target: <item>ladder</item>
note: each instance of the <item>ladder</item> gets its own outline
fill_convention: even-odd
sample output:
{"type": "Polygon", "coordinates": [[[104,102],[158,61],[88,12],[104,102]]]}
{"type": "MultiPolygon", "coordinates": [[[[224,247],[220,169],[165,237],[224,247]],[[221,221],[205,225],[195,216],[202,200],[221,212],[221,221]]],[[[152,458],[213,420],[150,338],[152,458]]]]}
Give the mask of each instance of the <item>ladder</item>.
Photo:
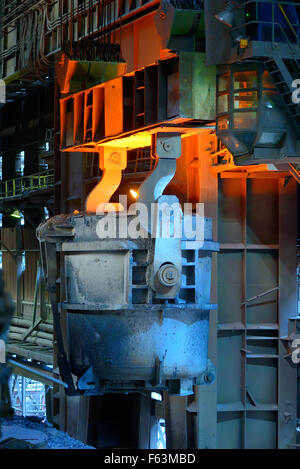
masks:
{"type": "Polygon", "coordinates": [[[300,79],[300,60],[294,59],[285,59],[277,57],[271,58],[264,61],[265,68],[270,73],[277,90],[281,96],[284,106],[299,137],[300,137],[300,104],[292,102],[292,93],[296,90],[292,86],[293,81],[296,79],[300,79]]]}

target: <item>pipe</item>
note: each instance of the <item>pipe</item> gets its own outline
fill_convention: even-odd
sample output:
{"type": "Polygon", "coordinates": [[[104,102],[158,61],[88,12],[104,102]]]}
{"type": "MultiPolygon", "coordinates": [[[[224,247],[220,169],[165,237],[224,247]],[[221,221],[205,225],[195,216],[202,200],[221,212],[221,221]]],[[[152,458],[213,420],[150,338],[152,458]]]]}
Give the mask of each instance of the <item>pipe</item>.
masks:
{"type": "Polygon", "coordinates": [[[30,327],[31,323],[31,321],[27,320],[20,319],[16,318],[14,318],[11,320],[11,324],[18,325],[26,327],[30,327]]]}
{"type": "MultiPolygon", "coordinates": [[[[28,343],[44,346],[52,348],[53,346],[53,341],[42,338],[36,337],[28,337],[26,341],[28,343]]],[[[14,333],[10,333],[8,338],[10,339],[8,340],[16,340],[20,342],[22,342],[22,334],[14,333]]]]}
{"type": "Polygon", "coordinates": [[[53,325],[41,323],[38,327],[38,331],[39,330],[53,334],[53,325]]]}
{"type": "MultiPolygon", "coordinates": [[[[26,328],[24,329],[28,329],[32,326],[32,322],[30,320],[26,320],[17,318],[13,318],[11,322],[12,326],[18,326],[26,328]]],[[[37,329],[46,332],[53,333],[53,324],[44,322],[40,324],[39,325],[37,329]]]]}
{"type": "Polygon", "coordinates": [[[21,363],[11,359],[8,359],[6,362],[12,366],[23,369],[23,370],[33,374],[49,381],[51,381],[56,384],[61,385],[66,388],[68,388],[68,385],[62,381],[55,378],[47,374],[32,368],[28,367],[25,365],[21,364],[21,363]]]}
{"type": "MultiPolygon", "coordinates": [[[[37,331],[35,330],[28,336],[31,337],[36,337],[43,338],[48,340],[52,340],[53,338],[53,334],[41,331],[37,331]]],[[[27,333],[27,329],[23,328],[19,328],[15,326],[11,326],[10,328],[10,332],[19,334],[22,336],[27,333]]]]}

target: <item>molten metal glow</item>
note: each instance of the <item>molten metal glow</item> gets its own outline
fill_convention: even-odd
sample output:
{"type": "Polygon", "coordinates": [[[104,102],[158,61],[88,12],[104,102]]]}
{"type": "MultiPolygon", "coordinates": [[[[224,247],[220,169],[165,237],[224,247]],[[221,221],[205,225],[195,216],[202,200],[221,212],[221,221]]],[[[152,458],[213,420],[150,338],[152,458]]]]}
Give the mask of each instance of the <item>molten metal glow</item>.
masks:
{"type": "Polygon", "coordinates": [[[136,190],[131,189],[130,192],[131,196],[132,195],[134,199],[137,199],[138,197],[138,192],[134,191],[136,190]]]}
{"type": "Polygon", "coordinates": [[[103,204],[105,205],[109,203],[111,197],[119,186],[121,181],[122,175],[122,171],[117,169],[118,170],[105,169],[103,173],[103,177],[96,187],[92,190],[88,196],[86,203],[86,212],[89,213],[94,213],[94,214],[98,212],[98,206],[101,205],[100,212],[104,211],[103,210],[103,204]]]}

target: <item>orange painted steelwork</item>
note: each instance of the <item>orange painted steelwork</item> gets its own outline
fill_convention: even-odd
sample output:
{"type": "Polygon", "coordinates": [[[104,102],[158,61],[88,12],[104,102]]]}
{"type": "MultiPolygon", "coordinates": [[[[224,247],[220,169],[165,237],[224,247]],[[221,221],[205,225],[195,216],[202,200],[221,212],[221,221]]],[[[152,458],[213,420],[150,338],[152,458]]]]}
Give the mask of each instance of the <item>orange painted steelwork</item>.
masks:
{"type": "Polygon", "coordinates": [[[121,182],[122,176],[122,171],[127,167],[127,151],[123,149],[107,147],[103,148],[100,148],[100,162],[99,166],[103,171],[103,176],[101,180],[89,195],[86,201],[86,213],[100,213],[112,211],[120,211],[124,208],[119,204],[113,204],[109,203],[111,197],[118,188],[121,182]]]}
{"type": "Polygon", "coordinates": [[[83,90],[96,84],[104,82],[125,74],[127,65],[126,63],[120,63],[96,61],[72,60],[64,53],[62,53],[60,59],[56,65],[56,74],[60,88],[61,93],[65,95],[69,93],[83,90]]]}

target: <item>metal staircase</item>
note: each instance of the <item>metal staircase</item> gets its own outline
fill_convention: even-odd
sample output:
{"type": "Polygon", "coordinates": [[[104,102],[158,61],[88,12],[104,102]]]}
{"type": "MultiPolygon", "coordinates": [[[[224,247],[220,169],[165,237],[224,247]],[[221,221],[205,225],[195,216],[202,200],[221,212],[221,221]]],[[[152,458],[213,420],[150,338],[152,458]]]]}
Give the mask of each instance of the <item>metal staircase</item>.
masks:
{"type": "Polygon", "coordinates": [[[300,136],[300,104],[292,102],[292,94],[296,89],[291,85],[295,79],[300,79],[300,60],[296,59],[286,59],[278,57],[273,58],[270,58],[264,61],[264,65],[270,74],[277,89],[282,98],[286,110],[291,119],[298,136],[300,136]]]}

